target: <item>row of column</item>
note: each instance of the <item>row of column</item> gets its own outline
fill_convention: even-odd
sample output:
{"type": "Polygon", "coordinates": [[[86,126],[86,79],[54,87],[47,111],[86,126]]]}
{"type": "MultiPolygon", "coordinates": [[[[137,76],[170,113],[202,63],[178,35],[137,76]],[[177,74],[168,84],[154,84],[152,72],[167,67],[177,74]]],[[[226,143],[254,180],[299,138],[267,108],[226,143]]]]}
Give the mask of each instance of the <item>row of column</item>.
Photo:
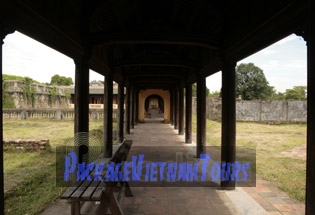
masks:
{"type": "MultiPolygon", "coordinates": [[[[80,59],[75,60],[75,93],[76,97],[75,104],[75,134],[77,135],[83,132],[89,132],[89,60],[89,56],[84,56],[80,59]]],[[[130,134],[130,129],[134,127],[137,117],[138,106],[137,103],[138,98],[137,95],[138,91],[128,83],[126,85],[126,108],[124,111],[124,88],[125,82],[118,83],[118,103],[117,126],[118,131],[117,138],[118,143],[124,141],[124,129],[126,134],[130,134]]],[[[113,117],[112,119],[113,111],[113,75],[111,71],[104,79],[104,121],[103,123],[104,127],[103,138],[104,152],[103,157],[112,157],[113,145],[113,117]]],[[[79,148],[79,161],[82,161],[83,152],[81,154],[79,148]]]]}
{"type": "MultiPolygon", "coordinates": [[[[235,141],[236,133],[235,93],[235,68],[236,64],[223,59],[222,78],[222,140],[221,161],[233,163],[235,161],[236,143],[235,141]]],[[[185,143],[192,143],[192,84],[186,84],[185,118],[184,115],[184,88],[182,87],[171,91],[171,124],[174,125],[174,129],[178,129],[178,135],[184,135],[184,117],[185,119],[185,143]]],[[[197,133],[196,137],[197,144],[196,151],[196,155],[199,159],[201,154],[205,154],[210,152],[206,152],[206,134],[207,130],[206,123],[206,78],[201,76],[197,77],[197,133]]],[[[235,181],[222,181],[220,186],[226,189],[235,189],[235,181]]]]}

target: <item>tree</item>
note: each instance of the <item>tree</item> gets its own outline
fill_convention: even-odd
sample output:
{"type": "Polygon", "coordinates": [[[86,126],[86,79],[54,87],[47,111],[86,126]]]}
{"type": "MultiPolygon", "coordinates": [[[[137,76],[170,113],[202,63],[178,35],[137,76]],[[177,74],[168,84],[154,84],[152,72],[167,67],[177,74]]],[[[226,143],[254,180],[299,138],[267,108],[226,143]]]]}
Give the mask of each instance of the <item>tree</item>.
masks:
{"type": "Polygon", "coordinates": [[[215,91],[209,94],[211,95],[208,97],[217,97],[215,98],[221,97],[221,90],[219,91],[215,91]]]}
{"type": "MultiPolygon", "coordinates": [[[[197,97],[197,84],[195,83],[193,84],[192,85],[192,95],[193,97],[197,97]]],[[[211,93],[210,95],[210,91],[206,86],[206,96],[209,97],[210,97],[211,93]]]]}
{"type": "Polygon", "coordinates": [[[306,98],[306,86],[294,86],[293,89],[287,89],[285,93],[285,99],[290,100],[288,99],[297,100],[305,100],[306,98]]]}
{"type": "Polygon", "coordinates": [[[245,100],[260,99],[268,99],[272,97],[274,91],[273,87],[269,86],[269,83],[266,78],[263,72],[263,70],[256,66],[252,63],[247,63],[249,64],[241,64],[236,67],[236,95],[237,97],[241,96],[241,98],[245,100]]]}
{"type": "Polygon", "coordinates": [[[55,74],[55,75],[51,77],[51,81],[50,84],[53,85],[64,86],[68,86],[73,84],[73,81],[71,77],[60,76],[57,74],[55,74]]]}

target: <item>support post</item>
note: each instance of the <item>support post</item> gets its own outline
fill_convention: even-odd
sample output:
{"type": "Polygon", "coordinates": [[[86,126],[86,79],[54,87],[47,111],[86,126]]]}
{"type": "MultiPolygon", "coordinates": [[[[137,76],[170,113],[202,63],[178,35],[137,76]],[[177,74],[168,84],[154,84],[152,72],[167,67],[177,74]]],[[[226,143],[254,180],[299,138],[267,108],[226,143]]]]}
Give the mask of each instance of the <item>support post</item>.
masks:
{"type": "MultiPolygon", "coordinates": [[[[235,63],[227,60],[223,59],[222,78],[222,112],[221,149],[221,163],[234,163],[236,154],[236,113],[235,109],[236,105],[235,100],[235,63]]],[[[235,189],[235,181],[229,177],[224,180],[221,179],[221,188],[227,190],[231,190],[235,189]]],[[[230,172],[231,170],[225,170],[230,172]]]]}
{"type": "Polygon", "coordinates": [[[173,108],[174,104],[173,95],[173,90],[170,90],[170,124],[173,125],[174,124],[173,117],[173,113],[174,109],[173,108]]]}
{"type": "MultiPolygon", "coordinates": [[[[0,149],[0,163],[1,161],[0,170],[0,182],[1,180],[0,192],[1,196],[0,199],[2,199],[0,205],[0,214],[4,214],[4,174],[4,169],[3,150],[3,146],[1,146],[0,149]]],[[[0,53],[0,77],[2,81],[2,73],[3,75],[2,66],[2,50],[3,40],[5,36],[4,29],[4,27],[0,21],[0,38],[1,42],[0,53]]],[[[1,95],[0,102],[1,113],[0,118],[1,122],[0,127],[1,127],[0,140],[2,144],[3,142],[3,116],[2,112],[3,108],[2,97],[1,95]]],[[[1,81],[1,94],[3,93],[2,91],[3,87],[2,85],[3,83],[1,81]]]]}
{"type": "Polygon", "coordinates": [[[118,112],[117,116],[118,128],[118,142],[122,143],[124,138],[124,85],[123,83],[119,83],[118,86],[118,112]]]}
{"type": "Polygon", "coordinates": [[[89,130],[89,67],[88,62],[89,60],[87,56],[83,56],[82,58],[78,59],[75,60],[75,115],[75,134],[82,132],[88,132],[89,130]]]}
{"type": "Polygon", "coordinates": [[[125,126],[126,134],[130,134],[130,96],[131,98],[130,92],[131,88],[129,82],[126,88],[126,111],[125,109],[126,115],[126,122],[125,126]]]}
{"type": "Polygon", "coordinates": [[[179,135],[183,135],[184,133],[184,91],[183,87],[180,87],[179,92],[179,106],[178,110],[179,114],[178,121],[178,133],[179,135]]]}
{"type": "Polygon", "coordinates": [[[139,110],[139,90],[137,89],[135,93],[135,123],[137,124],[139,120],[138,118],[139,110]]]}
{"type": "Polygon", "coordinates": [[[83,160],[83,155],[87,153],[86,148],[89,144],[88,140],[85,137],[84,133],[89,132],[89,56],[91,56],[87,53],[80,58],[74,60],[75,62],[75,134],[79,142],[74,143],[79,146],[78,151],[78,162],[80,163],[85,162],[89,162],[87,160],[83,160]]]}
{"type": "Polygon", "coordinates": [[[131,117],[130,115],[131,119],[130,123],[131,125],[130,124],[132,130],[133,128],[134,130],[134,92],[135,90],[133,85],[131,88],[131,99],[130,97],[131,105],[130,103],[131,107],[130,105],[131,117]]]}
{"type": "Polygon", "coordinates": [[[112,157],[113,143],[112,132],[113,134],[113,121],[112,117],[113,113],[113,77],[112,73],[110,73],[105,77],[104,84],[105,82],[104,91],[104,135],[103,139],[104,143],[104,158],[108,158],[112,157]]]}
{"type": "Polygon", "coordinates": [[[185,110],[186,114],[185,121],[185,143],[192,143],[192,85],[187,83],[186,86],[186,96],[185,100],[186,106],[185,104],[186,109],[185,110]]]}
{"type": "Polygon", "coordinates": [[[174,104],[175,102],[174,109],[174,129],[178,129],[178,125],[179,111],[179,94],[178,89],[175,89],[174,92],[174,104]]]}
{"type": "Polygon", "coordinates": [[[206,152],[206,78],[201,76],[198,76],[197,81],[197,143],[196,154],[197,158],[200,158],[200,154],[205,154],[206,152]]]}
{"type": "Polygon", "coordinates": [[[315,21],[314,22],[315,15],[314,13],[315,5],[314,1],[310,1],[309,12],[308,26],[306,38],[307,42],[307,144],[306,177],[306,189],[305,214],[310,215],[315,213],[315,182],[315,158],[314,154],[315,148],[315,132],[314,134],[315,126],[315,31],[314,27],[315,21]]]}

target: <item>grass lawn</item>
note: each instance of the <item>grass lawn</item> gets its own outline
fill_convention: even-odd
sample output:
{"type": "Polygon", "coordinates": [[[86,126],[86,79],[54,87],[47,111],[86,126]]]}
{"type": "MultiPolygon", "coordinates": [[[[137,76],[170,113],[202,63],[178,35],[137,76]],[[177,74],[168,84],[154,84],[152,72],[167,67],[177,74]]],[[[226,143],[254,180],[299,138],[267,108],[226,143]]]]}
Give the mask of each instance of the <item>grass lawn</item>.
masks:
{"type": "MultiPolygon", "coordinates": [[[[297,146],[300,146],[306,143],[306,124],[292,124],[274,125],[258,123],[242,122],[237,122],[236,127],[236,145],[243,147],[256,148],[256,171],[262,178],[269,181],[281,189],[288,193],[289,196],[300,201],[305,202],[306,163],[306,160],[296,159],[292,157],[280,157],[279,154],[283,151],[290,150],[297,146]]],[[[221,122],[207,120],[207,143],[212,146],[221,147],[221,122]]],[[[196,133],[196,116],[193,116],[193,132],[196,133]]]]}
{"type": "MultiPolygon", "coordinates": [[[[64,121],[30,119],[26,120],[4,120],[4,139],[49,139],[51,147],[48,151],[31,153],[20,151],[7,151],[4,153],[5,183],[5,206],[6,214],[29,214],[39,214],[46,206],[52,202],[62,194],[65,188],[56,187],[55,178],[55,147],[63,145],[68,139],[73,137],[74,129],[74,125],[73,121],[64,121]]],[[[306,164],[306,160],[275,156],[281,152],[306,143],[306,124],[280,125],[271,125],[256,123],[237,123],[237,124],[237,145],[253,148],[256,148],[256,154],[257,172],[260,176],[269,181],[288,193],[292,197],[301,201],[305,201],[305,192],[306,164]]],[[[207,120],[207,141],[209,144],[220,148],[221,142],[221,123],[213,121],[207,120]]],[[[90,121],[90,132],[102,142],[102,131],[103,121],[90,121]]],[[[193,132],[196,132],[196,119],[194,115],[193,122],[193,132]]],[[[118,126],[114,122],[114,129],[118,126]]]]}
{"type": "MultiPolygon", "coordinates": [[[[51,148],[46,151],[40,152],[27,152],[11,150],[5,151],[4,156],[5,199],[5,208],[6,214],[18,215],[19,214],[38,214],[49,204],[61,195],[66,188],[56,187],[56,181],[55,177],[56,171],[56,162],[55,147],[64,145],[70,138],[73,138],[74,130],[74,121],[64,121],[32,119],[27,120],[4,120],[3,127],[4,139],[50,139],[51,148]]],[[[102,134],[103,120],[90,121],[90,132],[100,141],[102,141],[102,134]]],[[[114,127],[117,126],[115,122],[114,127]]]]}

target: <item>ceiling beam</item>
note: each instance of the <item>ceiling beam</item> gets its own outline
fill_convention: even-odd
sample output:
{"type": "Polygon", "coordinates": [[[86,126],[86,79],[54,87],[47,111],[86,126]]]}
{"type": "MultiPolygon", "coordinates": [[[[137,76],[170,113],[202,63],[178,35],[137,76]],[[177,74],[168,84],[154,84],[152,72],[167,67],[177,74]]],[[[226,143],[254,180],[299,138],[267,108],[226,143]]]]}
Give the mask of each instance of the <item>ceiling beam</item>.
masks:
{"type": "Polygon", "coordinates": [[[149,66],[166,67],[170,67],[168,66],[174,67],[185,68],[190,70],[194,70],[194,64],[188,60],[172,59],[166,58],[162,56],[155,57],[151,57],[149,56],[147,57],[131,59],[133,58],[125,58],[127,59],[119,60],[112,63],[116,67],[125,67],[144,66],[149,66]]]}
{"type": "Polygon", "coordinates": [[[217,36],[213,35],[195,34],[191,34],[188,36],[181,32],[179,33],[169,32],[161,33],[139,32],[135,33],[131,32],[116,32],[118,33],[105,31],[105,32],[92,33],[89,37],[87,42],[92,45],[103,45],[126,44],[162,44],[179,45],[183,45],[198,46],[207,48],[212,49],[218,49],[221,42],[221,38],[217,36]]]}

